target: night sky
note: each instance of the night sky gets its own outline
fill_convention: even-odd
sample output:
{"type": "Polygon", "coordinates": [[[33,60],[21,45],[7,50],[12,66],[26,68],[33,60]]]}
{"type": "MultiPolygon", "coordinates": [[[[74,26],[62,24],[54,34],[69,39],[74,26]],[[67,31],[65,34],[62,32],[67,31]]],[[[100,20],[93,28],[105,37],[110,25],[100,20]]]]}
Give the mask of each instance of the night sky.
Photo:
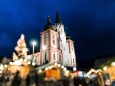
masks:
{"type": "Polygon", "coordinates": [[[76,54],[77,60],[78,63],[82,63],[85,60],[92,60],[99,57],[114,54],[115,52],[115,1],[113,0],[0,0],[0,56],[12,57],[12,52],[15,51],[14,48],[17,44],[17,41],[22,33],[25,35],[27,46],[30,50],[29,51],[30,54],[32,50],[32,47],[30,43],[30,41],[34,39],[37,40],[38,44],[39,45],[35,47],[35,52],[39,51],[40,41],[40,32],[43,31],[43,28],[46,23],[47,16],[51,17],[52,24],[54,24],[55,18],[56,10],[58,7],[60,17],[62,22],[64,25],[66,30],[71,36],[74,41],[75,45],[76,54]]]}

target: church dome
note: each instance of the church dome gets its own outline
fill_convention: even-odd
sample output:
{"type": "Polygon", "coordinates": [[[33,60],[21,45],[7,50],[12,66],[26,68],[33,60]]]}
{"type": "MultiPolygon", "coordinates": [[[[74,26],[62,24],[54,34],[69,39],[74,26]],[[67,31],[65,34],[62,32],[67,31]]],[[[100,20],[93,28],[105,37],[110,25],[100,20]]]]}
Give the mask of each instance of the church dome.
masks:
{"type": "Polygon", "coordinates": [[[49,16],[48,16],[47,20],[47,24],[44,26],[44,30],[46,30],[50,29],[55,30],[57,28],[51,24],[51,20],[49,16]]]}
{"type": "Polygon", "coordinates": [[[67,32],[66,35],[66,39],[71,39],[71,37],[67,32]]]}

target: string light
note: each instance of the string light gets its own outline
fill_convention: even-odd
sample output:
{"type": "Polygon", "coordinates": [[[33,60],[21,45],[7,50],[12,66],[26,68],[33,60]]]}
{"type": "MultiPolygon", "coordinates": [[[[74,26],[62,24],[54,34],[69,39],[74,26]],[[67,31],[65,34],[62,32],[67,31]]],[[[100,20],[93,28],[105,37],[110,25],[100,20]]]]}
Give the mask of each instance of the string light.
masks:
{"type": "Polygon", "coordinates": [[[40,69],[39,72],[40,73],[43,71],[40,69]]]}
{"type": "Polygon", "coordinates": [[[28,60],[28,64],[31,64],[30,60],[29,62],[28,60]]]}
{"type": "Polygon", "coordinates": [[[45,69],[46,70],[48,70],[47,66],[45,69]]]}
{"type": "Polygon", "coordinates": [[[111,65],[114,66],[115,66],[115,62],[112,62],[111,65]]]}
{"type": "Polygon", "coordinates": [[[59,64],[56,63],[53,65],[57,66],[59,64]]]}
{"type": "Polygon", "coordinates": [[[73,67],[73,71],[76,71],[77,70],[76,67],[73,67]]]}
{"type": "Polygon", "coordinates": [[[64,66],[61,66],[61,68],[64,68],[64,66]]]}
{"type": "Polygon", "coordinates": [[[33,66],[35,66],[35,63],[32,63],[33,66]]]}
{"type": "Polygon", "coordinates": [[[22,57],[20,60],[21,61],[23,61],[22,57]]]}
{"type": "Polygon", "coordinates": [[[107,66],[106,66],[102,68],[104,69],[102,70],[107,70],[107,66]]]}
{"type": "Polygon", "coordinates": [[[27,62],[27,59],[24,59],[24,62],[27,62]]]}
{"type": "Polygon", "coordinates": [[[62,69],[65,71],[68,69],[66,68],[62,69]]]}
{"type": "Polygon", "coordinates": [[[4,67],[6,68],[7,66],[5,63],[4,67]]]}
{"type": "Polygon", "coordinates": [[[59,65],[58,63],[58,67],[61,67],[60,63],[59,65]]]}
{"type": "Polygon", "coordinates": [[[10,65],[14,64],[12,63],[14,62],[10,62],[10,65]]]}
{"type": "Polygon", "coordinates": [[[50,66],[47,68],[52,69],[52,67],[50,66]]]}

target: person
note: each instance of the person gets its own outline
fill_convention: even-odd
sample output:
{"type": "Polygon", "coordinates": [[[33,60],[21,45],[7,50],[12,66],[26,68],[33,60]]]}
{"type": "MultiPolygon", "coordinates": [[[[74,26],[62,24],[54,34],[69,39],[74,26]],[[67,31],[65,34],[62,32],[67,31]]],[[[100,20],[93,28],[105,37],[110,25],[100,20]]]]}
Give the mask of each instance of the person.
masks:
{"type": "Polygon", "coordinates": [[[69,83],[70,81],[69,86],[73,86],[73,79],[71,75],[69,75],[69,83]]]}
{"type": "Polygon", "coordinates": [[[26,86],[29,86],[30,84],[31,78],[29,73],[26,78],[26,86]]]}
{"type": "Polygon", "coordinates": [[[87,82],[86,84],[86,79],[85,76],[82,80],[82,86],[88,86],[87,82]]]}
{"type": "Polygon", "coordinates": [[[70,84],[69,80],[67,76],[64,76],[63,82],[63,86],[69,86],[70,84]]]}
{"type": "Polygon", "coordinates": [[[18,71],[17,71],[15,76],[12,82],[12,86],[20,86],[21,82],[20,72],[18,71]]]}
{"type": "Polygon", "coordinates": [[[35,72],[35,78],[34,76],[35,80],[35,85],[38,86],[39,78],[39,76],[37,72],[35,72]]]}
{"type": "Polygon", "coordinates": [[[4,80],[5,84],[4,82],[5,86],[8,86],[10,81],[9,82],[9,77],[10,76],[6,75],[4,80]]]}
{"type": "Polygon", "coordinates": [[[11,85],[8,86],[11,86],[12,82],[14,78],[14,76],[11,72],[9,75],[9,82],[10,80],[9,84],[11,85]]]}
{"type": "Polygon", "coordinates": [[[113,80],[111,86],[115,86],[115,80],[113,80]]]}
{"type": "Polygon", "coordinates": [[[79,77],[77,76],[75,76],[73,80],[74,82],[74,86],[78,86],[82,84],[82,83],[79,77]]]}
{"type": "Polygon", "coordinates": [[[4,75],[4,73],[0,78],[0,86],[2,86],[4,82],[4,78],[5,80],[4,75]]]}

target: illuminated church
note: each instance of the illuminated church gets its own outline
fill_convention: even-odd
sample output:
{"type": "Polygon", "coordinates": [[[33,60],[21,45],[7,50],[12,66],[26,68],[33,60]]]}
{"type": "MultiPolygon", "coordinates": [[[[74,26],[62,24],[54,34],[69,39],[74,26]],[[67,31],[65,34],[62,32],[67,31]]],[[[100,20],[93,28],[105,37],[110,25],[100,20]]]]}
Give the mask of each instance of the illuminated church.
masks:
{"type": "MultiPolygon", "coordinates": [[[[47,23],[44,27],[44,31],[40,33],[40,52],[34,54],[34,58],[35,56],[34,60],[37,65],[41,65],[47,63],[52,63],[57,62],[65,66],[69,66],[72,67],[76,66],[76,58],[74,46],[74,43],[70,36],[67,35],[64,30],[64,26],[61,22],[58,12],[57,10],[56,15],[55,23],[56,24],[52,25],[51,26],[50,17],[47,18],[47,23]]],[[[28,57],[30,56],[32,55],[28,55],[28,57]]]]}

